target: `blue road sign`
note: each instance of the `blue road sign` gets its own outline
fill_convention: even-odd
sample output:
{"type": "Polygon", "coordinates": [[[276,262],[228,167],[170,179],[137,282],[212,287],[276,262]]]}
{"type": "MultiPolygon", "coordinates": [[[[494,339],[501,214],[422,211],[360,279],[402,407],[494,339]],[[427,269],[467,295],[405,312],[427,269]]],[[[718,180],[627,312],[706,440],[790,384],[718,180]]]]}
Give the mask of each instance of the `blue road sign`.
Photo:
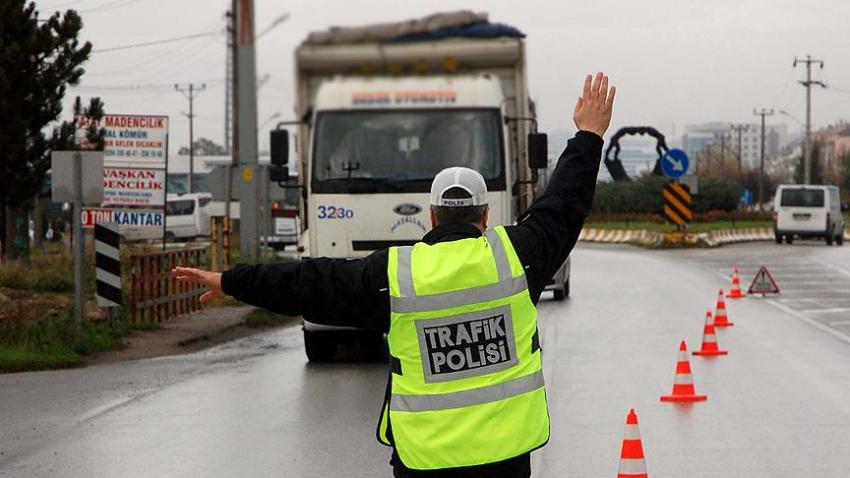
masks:
{"type": "Polygon", "coordinates": [[[661,158],[662,168],[665,175],[669,178],[674,179],[678,178],[687,173],[689,166],[689,159],[687,155],[683,150],[677,149],[671,149],[661,158]]]}
{"type": "Polygon", "coordinates": [[[741,195],[739,201],[741,205],[746,206],[750,206],[753,204],[753,200],[754,196],[752,191],[746,188],[741,188],[741,195]]]}

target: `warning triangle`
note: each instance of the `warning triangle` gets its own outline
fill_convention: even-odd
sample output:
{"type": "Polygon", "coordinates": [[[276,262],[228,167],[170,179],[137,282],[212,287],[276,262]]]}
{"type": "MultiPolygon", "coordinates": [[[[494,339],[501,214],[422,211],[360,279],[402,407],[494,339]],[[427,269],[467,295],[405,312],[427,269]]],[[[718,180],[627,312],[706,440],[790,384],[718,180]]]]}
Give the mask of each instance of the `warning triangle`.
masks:
{"type": "Polygon", "coordinates": [[[748,294],[758,293],[756,294],[776,294],[780,293],[780,289],[765,266],[762,266],[755,276],[749,288],[748,294]]]}

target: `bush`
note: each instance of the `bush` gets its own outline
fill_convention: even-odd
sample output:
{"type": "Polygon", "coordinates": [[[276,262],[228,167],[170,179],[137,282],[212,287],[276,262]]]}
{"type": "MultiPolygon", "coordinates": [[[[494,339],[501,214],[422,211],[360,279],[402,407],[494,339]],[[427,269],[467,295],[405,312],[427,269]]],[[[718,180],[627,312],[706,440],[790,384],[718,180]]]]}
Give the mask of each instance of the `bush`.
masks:
{"type": "MultiPolygon", "coordinates": [[[[634,181],[601,183],[597,184],[592,211],[592,214],[662,214],[664,201],[662,191],[669,180],[663,177],[655,176],[644,176],[634,181]]],[[[716,178],[700,178],[699,193],[693,197],[692,209],[697,213],[713,210],[733,211],[737,209],[738,201],[740,194],[740,188],[735,182],[716,178]]]]}
{"type": "Polygon", "coordinates": [[[737,183],[726,180],[714,178],[699,178],[699,193],[693,196],[692,210],[698,213],[706,212],[711,210],[732,211],[737,209],[739,200],[741,193],[741,188],[737,183]]]}

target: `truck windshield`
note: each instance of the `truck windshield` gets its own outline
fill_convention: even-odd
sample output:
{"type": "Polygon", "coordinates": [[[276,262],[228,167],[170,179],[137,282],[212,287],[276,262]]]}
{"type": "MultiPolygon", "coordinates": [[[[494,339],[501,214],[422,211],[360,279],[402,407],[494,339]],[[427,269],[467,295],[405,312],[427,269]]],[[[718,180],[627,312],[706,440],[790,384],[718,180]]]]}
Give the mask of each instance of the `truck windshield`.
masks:
{"type": "Polygon", "coordinates": [[[494,109],[447,110],[363,111],[319,113],[317,120],[313,172],[313,188],[315,192],[358,192],[358,186],[362,192],[427,192],[434,175],[442,169],[453,166],[465,166],[480,172],[493,190],[504,190],[504,171],[499,110],[494,109]]]}
{"type": "Polygon", "coordinates": [[[824,207],[824,191],[819,189],[783,189],[781,196],[781,206],[788,207],[824,207]]]}

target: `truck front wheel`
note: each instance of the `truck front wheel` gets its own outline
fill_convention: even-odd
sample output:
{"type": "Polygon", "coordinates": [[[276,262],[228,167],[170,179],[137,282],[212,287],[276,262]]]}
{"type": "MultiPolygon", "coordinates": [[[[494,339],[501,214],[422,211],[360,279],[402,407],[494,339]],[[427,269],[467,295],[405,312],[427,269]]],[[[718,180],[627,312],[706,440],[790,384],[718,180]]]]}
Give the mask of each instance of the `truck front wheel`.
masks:
{"type": "Polygon", "coordinates": [[[327,333],[304,330],[304,341],[306,354],[310,362],[326,362],[330,361],[336,356],[337,348],[333,333],[327,333]]]}

